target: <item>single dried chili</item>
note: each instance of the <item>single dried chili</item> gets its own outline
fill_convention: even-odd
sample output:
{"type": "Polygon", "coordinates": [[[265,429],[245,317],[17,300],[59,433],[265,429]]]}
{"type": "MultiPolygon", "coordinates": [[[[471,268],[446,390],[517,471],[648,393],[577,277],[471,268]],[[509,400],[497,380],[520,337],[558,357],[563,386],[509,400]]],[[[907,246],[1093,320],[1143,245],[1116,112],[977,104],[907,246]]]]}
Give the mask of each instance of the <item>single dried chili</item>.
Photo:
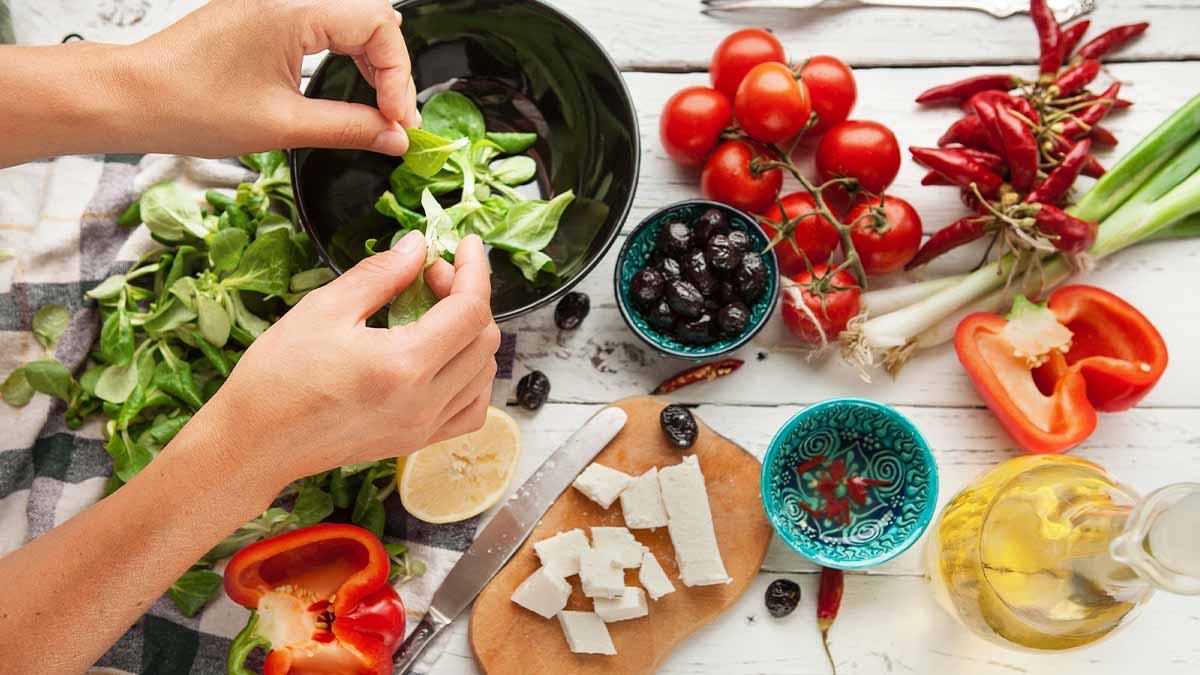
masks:
{"type": "Polygon", "coordinates": [[[1038,34],[1040,53],[1040,74],[1044,76],[1053,76],[1059,69],[1062,62],[1060,28],[1046,0],[1031,0],[1030,7],[1030,13],[1038,34]]]}
{"type": "Polygon", "coordinates": [[[1090,84],[1099,74],[1101,70],[1101,64],[1098,60],[1087,59],[1063,71],[1057,78],[1054,83],[1060,96],[1070,95],[1090,84]]]}
{"type": "Polygon", "coordinates": [[[938,140],[938,145],[943,147],[952,144],[960,144],[964,146],[981,149],[998,149],[992,147],[990,139],[979,117],[973,113],[954,122],[938,140]]]}
{"type": "Polygon", "coordinates": [[[922,186],[953,186],[954,184],[937,172],[930,170],[923,177],[920,182],[922,186]]]}
{"type": "Polygon", "coordinates": [[[976,76],[939,86],[933,87],[923,92],[915,99],[917,103],[927,104],[936,102],[964,100],[980,92],[992,90],[1008,91],[1018,86],[1019,82],[1009,74],[993,74],[976,76]]]}
{"type": "Polygon", "coordinates": [[[976,240],[984,236],[987,230],[987,219],[972,216],[960,219],[940,229],[923,244],[910,262],[905,266],[905,270],[916,268],[949,251],[976,240]]]}
{"type": "Polygon", "coordinates": [[[1054,206],[1043,203],[1038,210],[1035,219],[1039,230],[1051,240],[1057,249],[1066,253],[1081,253],[1089,248],[1095,240],[1098,224],[1094,222],[1086,221],[1077,218],[1054,206]]]}
{"type": "Polygon", "coordinates": [[[996,107],[997,124],[1003,142],[1004,152],[1011,174],[1012,186],[1019,191],[1026,191],[1031,187],[1037,174],[1039,156],[1036,138],[1028,126],[1014,115],[1007,106],[996,107]]]}
{"type": "Polygon", "coordinates": [[[971,158],[987,167],[990,170],[999,174],[1004,169],[1005,165],[1004,159],[998,154],[985,150],[974,148],[965,147],[954,149],[971,158]]]}
{"type": "Polygon", "coordinates": [[[1004,142],[999,128],[998,113],[996,109],[997,97],[988,95],[992,92],[985,92],[973,97],[970,102],[981,123],[983,129],[989,140],[989,147],[998,152],[1004,152],[1004,142]]]}
{"type": "Polygon", "coordinates": [[[1097,125],[1092,127],[1088,137],[1094,140],[1096,144],[1100,146],[1111,147],[1117,145],[1119,141],[1115,135],[1111,131],[1104,127],[1097,125]]]}
{"type": "Polygon", "coordinates": [[[989,197],[994,196],[1003,184],[1003,179],[979,162],[952,149],[909,147],[910,151],[917,162],[928,168],[936,171],[955,184],[964,187],[975,184],[983,195],[989,197]]]}
{"type": "Polygon", "coordinates": [[[1060,52],[1061,60],[1064,64],[1069,61],[1076,46],[1077,46],[1090,25],[1090,20],[1085,19],[1066,27],[1060,29],[1060,52]]]}
{"type": "Polygon", "coordinates": [[[1149,25],[1148,21],[1139,23],[1119,26],[1107,31],[1080,47],[1077,55],[1084,59],[1097,59],[1120,48],[1146,30],[1149,25]]]}
{"type": "Polygon", "coordinates": [[[1101,121],[1113,107],[1121,85],[1121,82],[1115,82],[1103,92],[1095,101],[1081,112],[1065,120],[1062,124],[1062,135],[1072,139],[1080,138],[1088,133],[1092,127],[1101,121]]]}
{"type": "Polygon", "coordinates": [[[1074,145],[1061,162],[1047,177],[1044,181],[1028,194],[1025,200],[1028,203],[1038,203],[1054,205],[1063,197],[1074,183],[1086,164],[1089,157],[1091,142],[1085,139],[1074,145]]]}
{"type": "Polygon", "coordinates": [[[676,374],[662,382],[652,393],[657,394],[667,394],[687,386],[700,382],[710,381],[733,373],[743,365],[745,361],[738,359],[726,359],[690,368],[676,374]]]}
{"type": "Polygon", "coordinates": [[[836,665],[829,650],[828,634],[839,612],[844,589],[844,570],[822,566],[820,576],[817,606],[817,624],[821,633],[824,649],[834,675],[836,675],[836,665]]]}

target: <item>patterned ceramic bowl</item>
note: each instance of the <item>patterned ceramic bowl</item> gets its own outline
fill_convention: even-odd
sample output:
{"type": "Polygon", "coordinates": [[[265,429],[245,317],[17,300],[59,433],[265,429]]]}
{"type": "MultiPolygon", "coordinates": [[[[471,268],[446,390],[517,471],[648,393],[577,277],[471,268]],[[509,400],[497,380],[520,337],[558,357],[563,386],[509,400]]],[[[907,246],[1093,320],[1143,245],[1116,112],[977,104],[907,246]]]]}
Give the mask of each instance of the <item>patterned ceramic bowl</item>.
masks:
{"type": "Polygon", "coordinates": [[[934,516],[938,491],[937,465],[923,437],[909,420],[889,406],[861,399],[833,399],[809,407],[791,418],[773,438],[762,464],[761,492],[768,518],[778,534],[794,551],[820,565],[845,569],[857,569],[877,565],[900,555],[921,537],[934,516]]]}
{"type": "Polygon", "coordinates": [[[759,300],[750,307],[750,319],[741,335],[716,341],[705,346],[686,343],[663,331],[650,325],[632,301],[630,294],[630,284],[633,278],[650,260],[659,231],[664,224],[672,220],[681,220],[690,223],[706,210],[714,207],[724,212],[733,228],[747,232],[752,242],[753,250],[764,250],[771,241],[750,216],[739,210],[720,203],[704,200],[687,200],[661,208],[643,220],[628,237],[618,256],[614,277],[614,284],[618,307],[622,317],[633,332],[647,344],[663,355],[692,360],[703,360],[731,352],[747,344],[765,325],[774,309],[779,291],[777,255],[772,250],[762,257],[767,271],[768,287],[759,300]]]}

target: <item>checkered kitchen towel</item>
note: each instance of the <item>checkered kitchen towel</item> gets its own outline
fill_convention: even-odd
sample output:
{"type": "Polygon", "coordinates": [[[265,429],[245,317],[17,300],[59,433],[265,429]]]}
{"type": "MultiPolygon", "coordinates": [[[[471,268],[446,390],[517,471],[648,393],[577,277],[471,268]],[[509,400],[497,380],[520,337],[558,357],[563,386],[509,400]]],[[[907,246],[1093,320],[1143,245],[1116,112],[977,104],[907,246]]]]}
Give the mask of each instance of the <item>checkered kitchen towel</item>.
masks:
{"type": "MultiPolygon", "coordinates": [[[[97,310],[82,295],[112,273],[121,272],[153,244],[144,227],[129,232],[115,221],[139,191],[159,180],[174,179],[195,186],[232,186],[252,176],[236,163],[162,156],[109,155],[70,157],[0,170],[0,251],[12,256],[0,261],[0,380],[23,362],[41,357],[41,348],[29,331],[32,314],[46,302],[66,306],[74,318],[58,345],[56,357],[78,374],[98,333],[97,310]]],[[[101,498],[112,467],[96,420],[75,431],[63,426],[63,404],[40,394],[21,410],[0,403],[0,557],[52,528],[101,498]]],[[[168,598],[162,597],[99,662],[95,672],[212,675],[225,672],[225,659],[230,642],[245,622],[248,613],[221,593],[198,617],[183,617],[168,598]]],[[[413,555],[427,564],[427,572],[399,589],[409,613],[410,630],[420,621],[434,591],[474,537],[479,520],[433,527],[406,515],[394,494],[387,502],[389,540],[407,542],[413,555]]],[[[435,642],[416,669],[425,673],[441,650],[435,642]]]]}

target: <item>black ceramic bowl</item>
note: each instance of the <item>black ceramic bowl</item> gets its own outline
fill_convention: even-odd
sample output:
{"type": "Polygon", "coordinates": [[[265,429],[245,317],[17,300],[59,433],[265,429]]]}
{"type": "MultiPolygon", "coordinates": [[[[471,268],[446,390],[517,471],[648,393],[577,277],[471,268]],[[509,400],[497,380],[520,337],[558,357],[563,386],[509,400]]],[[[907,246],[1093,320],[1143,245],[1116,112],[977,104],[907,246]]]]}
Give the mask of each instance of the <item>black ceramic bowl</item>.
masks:
{"type": "MultiPolygon", "coordinates": [[[[447,87],[469,96],[482,110],[489,130],[536,132],[540,138],[530,153],[539,165],[536,188],[544,198],[573,188],[577,198],[567,209],[546,252],[555,260],[564,279],[559,285],[535,287],[497,250],[491,257],[494,313],[498,321],[512,318],[558,299],[595,267],[615,240],[632,204],[639,168],[639,138],[635,110],[618,68],[590,34],[560,11],[534,0],[412,0],[395,4],[404,15],[403,30],[413,61],[413,72],[421,99],[447,87]]],[[[291,152],[291,169],[301,221],[325,261],[339,274],[363,257],[366,239],[390,237],[396,222],[374,212],[375,201],[389,186],[389,175],[400,159],[364,151],[304,148],[291,152]]],[[[319,65],[305,92],[308,97],[376,104],[375,93],[348,57],[330,55],[319,65]]]]}

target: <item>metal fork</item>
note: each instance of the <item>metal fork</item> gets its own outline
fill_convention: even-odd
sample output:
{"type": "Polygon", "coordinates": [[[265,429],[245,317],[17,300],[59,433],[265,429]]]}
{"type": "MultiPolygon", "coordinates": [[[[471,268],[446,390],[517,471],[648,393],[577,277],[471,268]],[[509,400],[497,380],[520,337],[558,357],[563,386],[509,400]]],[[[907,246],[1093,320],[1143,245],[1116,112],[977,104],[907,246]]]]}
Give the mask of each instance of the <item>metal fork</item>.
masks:
{"type": "MultiPolygon", "coordinates": [[[[743,10],[800,9],[831,7],[876,6],[978,10],[1000,18],[1028,12],[1028,3],[1024,0],[701,0],[706,14],[743,10]]],[[[1093,11],[1097,0],[1048,0],[1048,4],[1060,22],[1065,22],[1093,11]]]]}

